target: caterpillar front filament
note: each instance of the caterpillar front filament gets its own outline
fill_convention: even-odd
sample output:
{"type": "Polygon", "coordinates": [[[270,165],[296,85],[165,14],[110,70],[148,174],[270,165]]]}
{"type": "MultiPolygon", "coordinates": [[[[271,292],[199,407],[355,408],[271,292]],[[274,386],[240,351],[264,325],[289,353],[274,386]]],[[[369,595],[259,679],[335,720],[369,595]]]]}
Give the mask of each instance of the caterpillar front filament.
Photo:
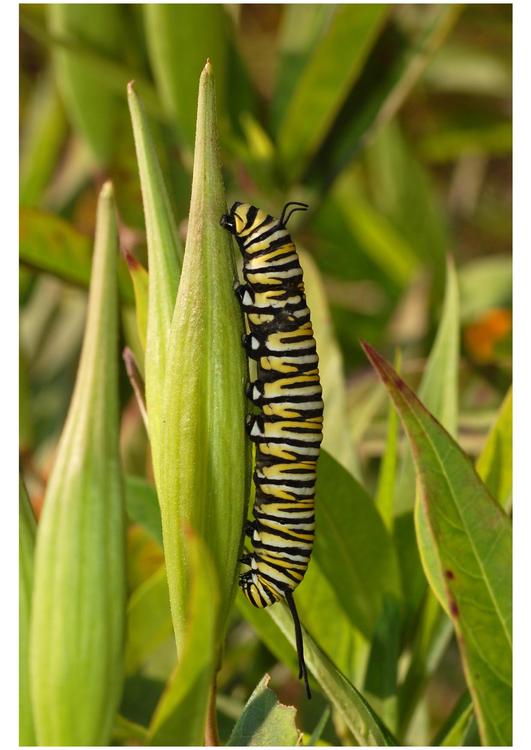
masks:
{"type": "Polygon", "coordinates": [[[251,440],[256,444],[254,521],[245,527],[254,549],[240,560],[249,568],[240,575],[239,585],[253,606],[263,608],[283,599],[287,602],[294,621],[300,678],[304,678],[307,694],[311,697],[303,649],[302,632],[292,592],[302,580],[307,568],[313,544],[315,524],[314,508],[316,468],[322,436],[323,405],[315,341],[304,291],[303,276],[296,249],[286,228],[287,221],[294,211],[307,209],[307,204],[287,203],[279,219],[250,204],[236,202],[219,223],[236,237],[243,259],[243,272],[246,283],[237,287],[236,292],[247,318],[250,333],[243,340],[248,356],[257,362],[257,380],[247,387],[247,396],[262,412],[258,415],[248,415],[247,427],[251,440]]]}

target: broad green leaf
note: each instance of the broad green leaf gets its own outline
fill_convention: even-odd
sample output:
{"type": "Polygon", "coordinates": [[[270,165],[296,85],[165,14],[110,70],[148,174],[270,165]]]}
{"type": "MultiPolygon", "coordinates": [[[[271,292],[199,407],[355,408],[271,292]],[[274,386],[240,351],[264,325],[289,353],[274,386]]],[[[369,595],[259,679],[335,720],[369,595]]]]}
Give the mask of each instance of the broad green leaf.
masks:
{"type": "Polygon", "coordinates": [[[336,592],[339,601],[352,623],[369,640],[382,610],[385,594],[400,600],[401,596],[397,563],[391,539],[372,501],[365,491],[348,472],[323,450],[319,459],[316,490],[316,524],[318,529],[313,553],[317,562],[336,592]]]}
{"type": "MultiPolygon", "coordinates": [[[[58,84],[67,110],[74,126],[88,142],[96,158],[102,163],[107,162],[113,150],[115,130],[119,113],[119,100],[101,82],[100,77],[86,61],[79,58],[70,51],[58,48],[54,54],[54,62],[58,84]]],[[[70,39],[77,39],[112,58],[120,41],[121,20],[118,6],[111,4],[50,4],[49,9],[49,28],[54,33],[70,39]]]]}
{"type": "Polygon", "coordinates": [[[279,702],[276,695],[268,686],[270,678],[266,673],[251,695],[228,740],[227,746],[294,746],[299,744],[300,734],[295,724],[296,708],[284,705],[279,702]]]}
{"type": "MultiPolygon", "coordinates": [[[[390,733],[362,696],[350,682],[340,673],[327,656],[315,643],[308,633],[304,631],[304,643],[305,659],[309,669],[323,692],[332,703],[358,743],[363,746],[387,746],[396,744],[390,733]]],[[[294,648],[295,638],[293,630],[293,623],[287,606],[282,603],[278,603],[265,610],[294,648]]]]}
{"type": "Polygon", "coordinates": [[[63,108],[58,97],[54,81],[46,71],[36,85],[24,119],[21,137],[20,179],[19,190],[20,204],[25,206],[38,205],[57,164],[66,135],[66,121],[63,108]]]}
{"type": "MultiPolygon", "coordinates": [[[[377,508],[387,529],[392,532],[394,520],[394,505],[397,463],[398,423],[398,417],[395,410],[390,406],[387,429],[386,445],[382,458],[379,474],[375,502],[377,508]]],[[[396,371],[400,374],[401,358],[400,350],[397,350],[394,363],[396,371]]]]}
{"type": "Polygon", "coordinates": [[[155,471],[160,504],[169,589],[178,653],[181,649],[187,597],[187,559],[180,530],[183,521],[192,526],[203,538],[220,576],[220,612],[218,636],[222,637],[235,591],[244,522],[249,497],[250,453],[244,425],[247,406],[244,391],[248,371],[241,340],[243,320],[233,289],[236,273],[231,237],[220,225],[220,219],[227,209],[218,157],[216,116],[212,67],[208,62],[200,78],[195,157],[191,204],[184,264],[170,332],[167,362],[161,396],[163,420],[161,435],[162,450],[154,451],[154,458],[160,462],[155,471]]]}
{"type": "Polygon", "coordinates": [[[147,238],[149,271],[148,278],[148,294],[145,363],[146,403],[149,421],[149,430],[155,475],[157,478],[160,461],[160,434],[164,415],[162,403],[163,385],[165,381],[168,339],[182,265],[183,251],[169,196],[165,184],[147,119],[141,102],[135,91],[134,84],[129,83],[128,96],[141,184],[147,238]]]}
{"type": "Polygon", "coordinates": [[[271,105],[271,124],[274,132],[278,132],[278,127],[288,107],[305,67],[314,51],[315,46],[325,33],[336,8],[332,5],[316,4],[285,4],[283,8],[282,20],[279,35],[279,59],[274,96],[271,105]]]}
{"type": "Polygon", "coordinates": [[[142,525],[151,535],[156,541],[162,544],[162,531],[159,506],[156,491],[153,485],[140,477],[128,475],[125,479],[126,505],[128,515],[133,521],[142,525]]]}
{"type": "Polygon", "coordinates": [[[207,59],[211,60],[216,72],[216,90],[221,118],[225,117],[226,106],[227,64],[227,19],[222,5],[190,4],[146,4],[144,8],[144,22],[150,58],[156,81],[166,108],[173,118],[177,127],[181,142],[190,152],[193,148],[196,120],[196,81],[207,59]]]}
{"type": "Polygon", "coordinates": [[[141,345],[144,352],[146,348],[147,325],[148,315],[148,287],[149,283],[148,272],[138,260],[131,253],[127,251],[124,255],[130,273],[133,286],[135,301],[135,305],[138,333],[141,345]]]}
{"type": "Polygon", "coordinates": [[[386,10],[385,5],[372,4],[364,5],[338,5],[326,34],[317,44],[301,75],[285,114],[281,121],[277,134],[280,153],[285,172],[293,183],[297,180],[327,134],[337,114],[359,74],[384,20],[386,10]]]}
{"type": "Polygon", "coordinates": [[[30,692],[30,668],[29,651],[32,595],[34,574],[34,552],[37,529],[33,509],[22,480],[19,478],[19,741],[21,745],[36,745],[36,740],[32,706],[30,692]]]}
{"type": "Polygon", "coordinates": [[[465,692],[458,702],[447,720],[436,735],[431,744],[433,746],[442,746],[461,747],[468,743],[465,742],[466,735],[474,718],[473,711],[473,706],[468,692],[465,692]]]}
{"type": "MultiPolygon", "coordinates": [[[[444,426],[454,436],[457,430],[459,353],[459,296],[457,278],[453,261],[449,258],[447,266],[446,288],[439,326],[422,378],[419,390],[419,397],[430,411],[444,426]]],[[[404,459],[398,489],[398,510],[402,512],[412,509],[415,501],[415,474],[412,457],[409,452],[404,459]]],[[[425,526],[425,518],[421,517],[425,526]]]]}
{"type": "Polygon", "coordinates": [[[473,321],[492,308],[507,307],[511,305],[512,285],[512,262],[510,257],[506,255],[490,256],[470,261],[459,270],[459,291],[462,302],[461,307],[461,317],[463,322],[469,322],[473,321]]]}
{"type": "Polygon", "coordinates": [[[500,408],[499,414],[490,431],[483,449],[477,461],[476,466],[478,473],[491,493],[500,503],[504,509],[508,510],[511,502],[512,480],[512,387],[508,392],[500,408]]]}
{"type": "Polygon", "coordinates": [[[421,24],[416,24],[413,31],[401,29],[399,34],[391,26],[380,35],[378,53],[366,65],[373,73],[370,86],[356,86],[335,123],[332,135],[322,146],[318,158],[314,160],[308,174],[308,179],[322,191],[375,135],[379,129],[393,118],[421,76],[427,64],[436,50],[440,47],[459,15],[461,8],[457,5],[434,5],[423,8],[421,24]],[[380,50],[385,49],[385,60],[380,50]]]}
{"type": "Polygon", "coordinates": [[[246,599],[239,591],[236,596],[235,603],[238,610],[242,616],[252,627],[263,642],[275,657],[282,663],[289,667],[293,674],[297,674],[298,670],[298,662],[296,653],[288,641],[284,636],[272,619],[266,616],[264,611],[256,608],[250,604],[246,599]]]}
{"type": "Polygon", "coordinates": [[[481,481],[468,458],[451,437],[431,415],[413,393],[385,361],[365,343],[366,353],[388,390],[400,415],[414,452],[422,501],[425,507],[432,535],[444,574],[445,594],[456,631],[466,678],[473,700],[482,740],[486,744],[511,744],[511,679],[512,657],[511,632],[511,527],[509,519],[481,481]]]}
{"type": "Polygon", "coordinates": [[[37,539],[31,639],[31,663],[32,693],[38,743],[48,745],[91,745],[108,744],[122,687],[123,647],[125,624],[125,504],[119,460],[117,355],[118,317],[116,270],[118,253],[117,234],[112,185],[106,182],[99,197],[93,268],[84,341],[74,392],[47,488],[37,539]]]}
{"type": "Polygon", "coordinates": [[[398,663],[400,652],[400,635],[401,615],[399,606],[395,598],[386,595],[381,615],[376,624],[371,644],[371,648],[364,683],[364,691],[371,696],[371,704],[377,710],[388,726],[394,729],[396,722],[397,699],[398,663]]]}
{"type": "Polygon", "coordinates": [[[303,269],[305,289],[319,356],[319,368],[325,408],[323,426],[323,447],[353,475],[359,479],[359,467],[350,436],[347,418],[346,392],[341,351],[335,337],[325,291],[319,270],[309,254],[299,250],[300,261],[303,269]]]}
{"type": "Polygon", "coordinates": [[[190,579],[188,589],[189,595],[179,662],[162,695],[151,721],[148,732],[148,743],[152,745],[195,746],[204,744],[205,725],[209,695],[217,664],[218,653],[217,632],[217,623],[219,612],[218,576],[207,547],[195,532],[181,530],[188,548],[189,572],[190,579]]]}
{"type": "Polygon", "coordinates": [[[167,640],[173,634],[165,566],[158,570],[138,587],[131,596],[127,608],[127,627],[125,657],[125,670],[127,674],[131,674],[138,670],[155,649],[167,640]]]}
{"type": "MultiPolygon", "coordinates": [[[[19,249],[20,262],[28,266],[52,274],[64,280],[88,288],[91,272],[91,249],[89,239],[75,229],[66,221],[53,213],[31,208],[21,208],[19,220],[20,224],[19,249]]],[[[125,268],[121,264],[118,271],[120,297],[126,303],[132,303],[133,299],[132,285],[125,268]]]]}

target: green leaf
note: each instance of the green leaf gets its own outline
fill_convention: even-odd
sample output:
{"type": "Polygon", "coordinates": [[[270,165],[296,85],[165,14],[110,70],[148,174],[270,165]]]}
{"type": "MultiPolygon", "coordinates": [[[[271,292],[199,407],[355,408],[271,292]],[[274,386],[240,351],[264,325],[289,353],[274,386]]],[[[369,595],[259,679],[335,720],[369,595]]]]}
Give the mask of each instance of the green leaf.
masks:
{"type": "Polygon", "coordinates": [[[187,597],[187,560],[180,529],[184,520],[202,536],[220,575],[220,613],[218,637],[222,637],[235,590],[244,523],[249,495],[250,453],[244,424],[247,407],[244,391],[248,371],[241,340],[243,321],[233,289],[236,273],[231,237],[220,225],[220,218],[227,209],[218,157],[213,73],[208,62],[200,79],[195,158],[189,223],[184,264],[171,329],[162,398],[164,420],[161,433],[162,449],[154,445],[155,473],[160,504],[170,596],[178,653],[181,649],[187,597]]]}
{"type": "Polygon", "coordinates": [[[36,740],[32,706],[30,692],[30,672],[29,649],[31,612],[31,601],[33,589],[34,569],[34,552],[37,528],[32,506],[21,478],[19,480],[19,618],[19,741],[21,745],[36,745],[36,740]]]}
{"type": "Polygon", "coordinates": [[[425,135],[419,143],[419,152],[424,160],[430,162],[452,162],[464,157],[475,154],[494,156],[501,156],[510,154],[512,149],[512,123],[509,119],[501,122],[488,123],[477,126],[464,126],[460,128],[448,129],[442,132],[438,129],[436,133],[425,135]]]}
{"type": "Polygon", "coordinates": [[[470,726],[474,719],[473,711],[473,707],[469,693],[465,692],[456,705],[448,719],[441,728],[431,743],[432,746],[440,746],[461,747],[466,744],[465,739],[470,726]]]}
{"type": "Polygon", "coordinates": [[[160,511],[156,491],[152,484],[139,477],[129,475],[125,477],[125,484],[127,511],[130,518],[144,527],[159,544],[162,544],[162,529],[160,515],[160,511]]]}
{"type": "Polygon", "coordinates": [[[302,73],[278,130],[278,143],[282,163],[292,182],[296,182],[309,160],[315,153],[328,132],[351,87],[358,77],[365,61],[384,20],[386,9],[385,5],[371,4],[363,5],[338,5],[325,36],[319,41],[302,73]]]}
{"type": "Polygon", "coordinates": [[[148,744],[153,745],[195,746],[204,744],[205,724],[210,690],[217,663],[217,621],[219,613],[219,603],[218,576],[207,547],[196,533],[186,529],[183,534],[188,551],[190,581],[188,586],[189,596],[179,662],[162,695],[151,721],[148,732],[148,744]]]}
{"type": "Polygon", "coordinates": [[[216,71],[216,92],[221,114],[226,112],[227,50],[227,21],[222,5],[186,4],[146,4],[144,8],[144,22],[150,58],[156,81],[167,111],[171,114],[177,126],[181,142],[190,152],[194,144],[196,109],[196,81],[207,59],[211,60],[216,71]]]}
{"type": "Polygon", "coordinates": [[[127,674],[131,674],[138,670],[152,653],[173,634],[165,566],[161,566],[158,570],[138,587],[131,596],[127,608],[127,626],[125,660],[125,670],[127,674]]]}
{"type": "MultiPolygon", "coordinates": [[[[114,147],[114,138],[119,110],[119,99],[102,84],[100,77],[85,60],[79,58],[70,51],[58,48],[53,57],[58,84],[66,107],[74,126],[88,142],[96,158],[102,163],[106,163],[110,157],[114,147]]],[[[115,49],[120,41],[120,16],[118,6],[110,4],[50,4],[49,9],[49,24],[51,32],[70,39],[79,40],[111,57],[115,54],[115,49]]]]}
{"type": "Polygon", "coordinates": [[[371,704],[377,709],[388,726],[394,727],[396,721],[398,662],[400,654],[400,636],[401,614],[396,599],[388,596],[384,598],[384,606],[374,631],[364,684],[364,691],[372,696],[371,704]]]}
{"type": "Polygon", "coordinates": [[[283,10],[279,38],[279,59],[274,96],[271,105],[271,124],[274,132],[278,132],[279,124],[284,116],[296,89],[301,76],[318,42],[326,32],[331,19],[336,9],[334,6],[321,4],[288,4],[283,6],[283,10]]]}
{"type": "Polygon", "coordinates": [[[20,204],[25,206],[38,205],[57,164],[66,135],[66,119],[52,77],[46,72],[37,83],[33,91],[24,119],[24,126],[21,136],[21,149],[19,194],[20,204]]]}
{"type": "Polygon", "coordinates": [[[445,593],[457,635],[466,678],[473,700],[483,743],[504,745],[511,743],[511,526],[508,518],[480,480],[467,456],[390,367],[372,348],[364,344],[366,354],[386,386],[400,415],[414,452],[422,500],[427,514],[431,532],[445,577],[445,593]]]}
{"type": "Polygon", "coordinates": [[[378,41],[378,48],[367,64],[367,70],[372,73],[370,85],[356,86],[337,118],[330,136],[321,147],[319,158],[314,160],[308,174],[309,180],[323,190],[375,135],[379,128],[391,120],[418,81],[431,57],[441,45],[461,12],[461,7],[457,5],[438,5],[424,8],[420,22],[414,26],[413,31],[400,29],[399,33],[390,25],[384,29],[378,41]],[[385,58],[381,53],[385,49],[385,58]]]}
{"type": "Polygon", "coordinates": [[[31,644],[32,693],[38,743],[52,745],[91,745],[108,744],[122,687],[122,670],[125,621],[125,505],[119,461],[117,345],[118,332],[116,268],[118,251],[117,234],[112,185],[106,182],[99,197],[93,268],[84,341],[74,392],[46,492],[36,548],[31,644]]]}
{"type": "MultiPolygon", "coordinates": [[[[304,639],[305,659],[309,669],[324,693],[332,703],[358,743],[363,746],[388,746],[396,744],[390,733],[362,696],[348,680],[336,668],[327,656],[315,643],[309,634],[305,630],[304,639]]],[[[265,610],[294,648],[295,638],[293,630],[293,623],[287,606],[282,603],[278,603],[265,610]]]]}
{"type": "Polygon", "coordinates": [[[512,388],[510,388],[500,408],[499,414],[490,431],[483,449],[477,461],[476,466],[478,473],[491,493],[500,503],[506,511],[510,507],[512,486],[512,388]]]}
{"type": "Polygon", "coordinates": [[[366,638],[370,639],[383,607],[384,596],[388,594],[399,601],[401,597],[397,563],[391,539],[370,497],[351,475],[326,452],[322,451],[319,459],[316,490],[316,524],[319,531],[316,535],[314,553],[315,558],[337,594],[340,603],[352,622],[366,638]]]}
{"type": "Polygon", "coordinates": [[[346,392],[341,351],[335,337],[325,290],[319,270],[309,254],[299,249],[299,257],[303,270],[305,288],[308,306],[311,311],[313,328],[319,357],[319,368],[325,408],[323,426],[323,447],[352,474],[359,479],[360,473],[357,458],[354,452],[347,416],[346,392]]]}
{"type": "Polygon", "coordinates": [[[140,262],[128,251],[124,251],[124,255],[130,274],[133,286],[138,333],[143,352],[146,348],[147,327],[148,313],[148,291],[149,283],[148,272],[140,262]]]}
{"type": "MultiPolygon", "coordinates": [[[[375,503],[378,510],[387,529],[392,532],[394,521],[394,504],[397,462],[398,424],[398,417],[396,411],[390,406],[388,421],[386,444],[379,472],[375,503]]],[[[401,359],[401,355],[398,349],[395,358],[395,368],[400,374],[401,359]]]]}
{"type": "Polygon", "coordinates": [[[258,684],[247,702],[243,712],[236,723],[226,746],[294,746],[298,744],[300,735],[295,724],[296,708],[289,706],[285,706],[279,702],[276,695],[268,686],[270,678],[267,673],[258,684]]]}
{"type": "MultiPolygon", "coordinates": [[[[19,223],[20,221],[19,253],[20,261],[26,265],[56,276],[69,282],[85,287],[89,285],[91,270],[91,249],[89,239],[75,229],[66,221],[55,214],[37,209],[23,207],[20,211],[19,223]]],[[[120,265],[118,273],[120,297],[126,303],[133,303],[133,294],[131,282],[124,267],[120,265]]]]}
{"type": "MultiPolygon", "coordinates": [[[[128,96],[141,184],[147,238],[149,270],[145,362],[146,403],[149,421],[149,430],[154,469],[156,477],[160,462],[160,434],[164,415],[162,403],[163,386],[165,381],[168,339],[182,265],[183,251],[170,201],[156,152],[155,146],[141,102],[135,91],[133,83],[129,83],[128,96]]],[[[145,305],[145,295],[141,293],[138,305],[145,305]]],[[[137,306],[137,315],[141,313],[137,306]]]]}

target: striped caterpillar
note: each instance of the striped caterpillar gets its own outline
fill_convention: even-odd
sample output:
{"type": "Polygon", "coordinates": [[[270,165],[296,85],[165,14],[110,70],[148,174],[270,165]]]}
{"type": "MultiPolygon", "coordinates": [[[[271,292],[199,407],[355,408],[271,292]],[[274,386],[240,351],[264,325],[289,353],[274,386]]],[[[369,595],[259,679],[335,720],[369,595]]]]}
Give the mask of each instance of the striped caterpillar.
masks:
{"type": "Polygon", "coordinates": [[[285,226],[293,212],[307,209],[308,205],[294,202],[286,204],[279,219],[250,204],[236,202],[220,222],[236,239],[243,257],[243,272],[246,283],[237,286],[236,293],[248,321],[249,333],[244,336],[243,343],[249,357],[257,361],[257,379],[247,386],[247,397],[262,410],[260,414],[247,416],[247,430],[252,441],[256,444],[254,520],[246,525],[246,534],[250,537],[253,551],[244,555],[240,560],[248,569],[240,575],[239,584],[245,596],[255,607],[264,608],[284,598],[293,617],[299,663],[299,678],[304,678],[307,694],[311,697],[304,657],[302,632],[292,592],[302,580],[307,568],[313,544],[315,523],[314,506],[316,467],[322,436],[323,405],[315,341],[308,308],[306,304],[302,272],[296,249],[285,226]]]}

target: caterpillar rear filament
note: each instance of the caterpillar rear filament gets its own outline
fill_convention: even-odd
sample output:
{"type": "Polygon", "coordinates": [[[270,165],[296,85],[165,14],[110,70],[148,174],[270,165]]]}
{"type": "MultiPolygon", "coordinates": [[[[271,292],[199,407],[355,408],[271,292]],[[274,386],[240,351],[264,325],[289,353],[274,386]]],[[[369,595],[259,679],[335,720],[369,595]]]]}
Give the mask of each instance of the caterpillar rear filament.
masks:
{"type": "Polygon", "coordinates": [[[286,228],[287,222],[294,211],[307,209],[308,205],[294,202],[286,204],[279,219],[250,204],[236,202],[219,223],[236,237],[243,259],[243,272],[246,283],[238,286],[236,292],[248,321],[249,331],[243,342],[249,357],[257,361],[257,379],[248,385],[247,396],[261,410],[261,414],[247,416],[247,427],[251,440],[256,444],[254,521],[245,526],[254,549],[240,560],[248,569],[240,575],[239,584],[244,594],[255,607],[263,608],[283,599],[287,602],[294,621],[300,678],[304,678],[307,694],[311,697],[303,649],[302,632],[292,592],[302,580],[307,568],[313,544],[315,523],[314,507],[316,468],[322,436],[323,405],[315,341],[304,291],[303,276],[296,249],[286,228]]]}

